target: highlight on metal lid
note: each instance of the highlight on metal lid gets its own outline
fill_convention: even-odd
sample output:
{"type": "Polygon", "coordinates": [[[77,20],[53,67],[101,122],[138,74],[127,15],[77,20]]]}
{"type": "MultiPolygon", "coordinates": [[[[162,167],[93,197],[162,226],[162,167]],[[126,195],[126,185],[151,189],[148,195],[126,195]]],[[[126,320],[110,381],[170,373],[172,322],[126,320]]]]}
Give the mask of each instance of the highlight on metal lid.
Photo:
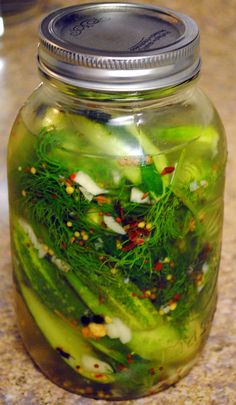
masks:
{"type": "Polygon", "coordinates": [[[151,90],[176,85],[188,80],[197,75],[200,69],[199,40],[199,32],[197,24],[189,17],[181,13],[161,7],[154,7],[147,4],[125,3],[88,3],[56,10],[43,19],[40,27],[39,62],[39,69],[47,75],[64,82],[79,87],[101,91],[113,91],[117,92],[151,90]]]}

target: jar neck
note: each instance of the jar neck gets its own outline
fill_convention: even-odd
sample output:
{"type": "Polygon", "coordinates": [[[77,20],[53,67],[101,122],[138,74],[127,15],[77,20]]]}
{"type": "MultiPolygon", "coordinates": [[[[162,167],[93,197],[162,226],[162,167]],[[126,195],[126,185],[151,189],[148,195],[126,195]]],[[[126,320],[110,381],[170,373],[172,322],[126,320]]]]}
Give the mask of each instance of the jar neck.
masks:
{"type": "Polygon", "coordinates": [[[144,109],[146,105],[149,106],[153,103],[163,105],[176,103],[189,98],[194,90],[199,74],[189,80],[175,86],[158,89],[142,91],[143,92],[102,92],[79,88],[60,81],[50,77],[41,72],[40,73],[44,87],[49,96],[56,97],[59,104],[77,104],[79,99],[80,103],[91,104],[95,103],[100,104],[106,103],[106,105],[131,107],[132,108],[141,104],[144,109]]]}

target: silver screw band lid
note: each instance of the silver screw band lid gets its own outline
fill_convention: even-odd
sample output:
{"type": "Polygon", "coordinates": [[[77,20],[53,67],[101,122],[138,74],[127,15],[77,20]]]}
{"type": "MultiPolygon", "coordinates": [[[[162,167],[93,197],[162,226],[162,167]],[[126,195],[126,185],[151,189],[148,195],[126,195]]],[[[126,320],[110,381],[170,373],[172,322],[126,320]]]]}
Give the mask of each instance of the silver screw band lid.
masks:
{"type": "Polygon", "coordinates": [[[69,84],[79,87],[101,91],[111,91],[118,92],[150,90],[176,85],[188,80],[197,75],[200,69],[199,40],[199,32],[197,24],[188,16],[165,8],[155,7],[146,4],[126,3],[89,3],[57,10],[48,15],[42,22],[40,28],[40,40],[38,57],[40,70],[52,77],[69,84]]]}

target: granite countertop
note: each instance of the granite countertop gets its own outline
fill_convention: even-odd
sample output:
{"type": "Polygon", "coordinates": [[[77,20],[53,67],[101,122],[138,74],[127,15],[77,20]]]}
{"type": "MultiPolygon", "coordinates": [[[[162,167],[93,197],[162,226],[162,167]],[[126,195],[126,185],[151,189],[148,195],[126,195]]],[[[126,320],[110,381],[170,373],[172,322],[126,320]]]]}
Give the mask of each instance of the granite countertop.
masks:
{"type": "MultiPolygon", "coordinates": [[[[214,102],[224,122],[228,138],[229,153],[225,202],[225,218],[221,270],[219,280],[219,297],[217,309],[209,340],[197,364],[190,373],[175,386],[155,396],[140,400],[121,402],[125,404],[147,405],[169,405],[236,405],[236,323],[235,318],[236,288],[236,275],[234,264],[236,257],[236,183],[235,179],[236,165],[236,140],[235,136],[236,126],[236,93],[235,89],[236,55],[236,0],[159,0],[156,4],[182,11],[196,19],[201,29],[201,44],[203,63],[200,85],[214,102]]],[[[41,15],[23,23],[8,27],[4,36],[0,40],[0,170],[1,191],[0,214],[0,272],[1,276],[0,295],[0,405],[75,405],[79,404],[90,405],[94,404],[105,405],[104,401],[96,401],[79,397],[59,388],[46,379],[34,365],[26,353],[17,330],[13,306],[13,300],[7,208],[7,193],[5,163],[8,134],[17,111],[38,82],[35,56],[37,51],[37,28],[41,15]]],[[[76,4],[77,1],[64,1],[50,2],[50,8],[54,6],[76,4]]]]}

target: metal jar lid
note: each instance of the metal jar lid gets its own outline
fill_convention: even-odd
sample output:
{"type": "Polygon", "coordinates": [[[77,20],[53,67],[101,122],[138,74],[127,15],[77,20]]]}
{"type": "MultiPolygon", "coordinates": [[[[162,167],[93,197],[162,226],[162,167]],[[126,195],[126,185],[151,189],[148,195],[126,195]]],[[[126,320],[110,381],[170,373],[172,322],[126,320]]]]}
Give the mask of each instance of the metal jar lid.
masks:
{"type": "Polygon", "coordinates": [[[57,10],[48,15],[42,22],[40,28],[39,61],[39,67],[41,71],[54,78],[77,87],[102,91],[140,91],[161,88],[176,85],[188,80],[199,73],[200,67],[199,44],[199,32],[197,24],[186,15],[165,8],[155,7],[146,4],[126,3],[115,3],[92,3],[69,7],[57,10]]]}

